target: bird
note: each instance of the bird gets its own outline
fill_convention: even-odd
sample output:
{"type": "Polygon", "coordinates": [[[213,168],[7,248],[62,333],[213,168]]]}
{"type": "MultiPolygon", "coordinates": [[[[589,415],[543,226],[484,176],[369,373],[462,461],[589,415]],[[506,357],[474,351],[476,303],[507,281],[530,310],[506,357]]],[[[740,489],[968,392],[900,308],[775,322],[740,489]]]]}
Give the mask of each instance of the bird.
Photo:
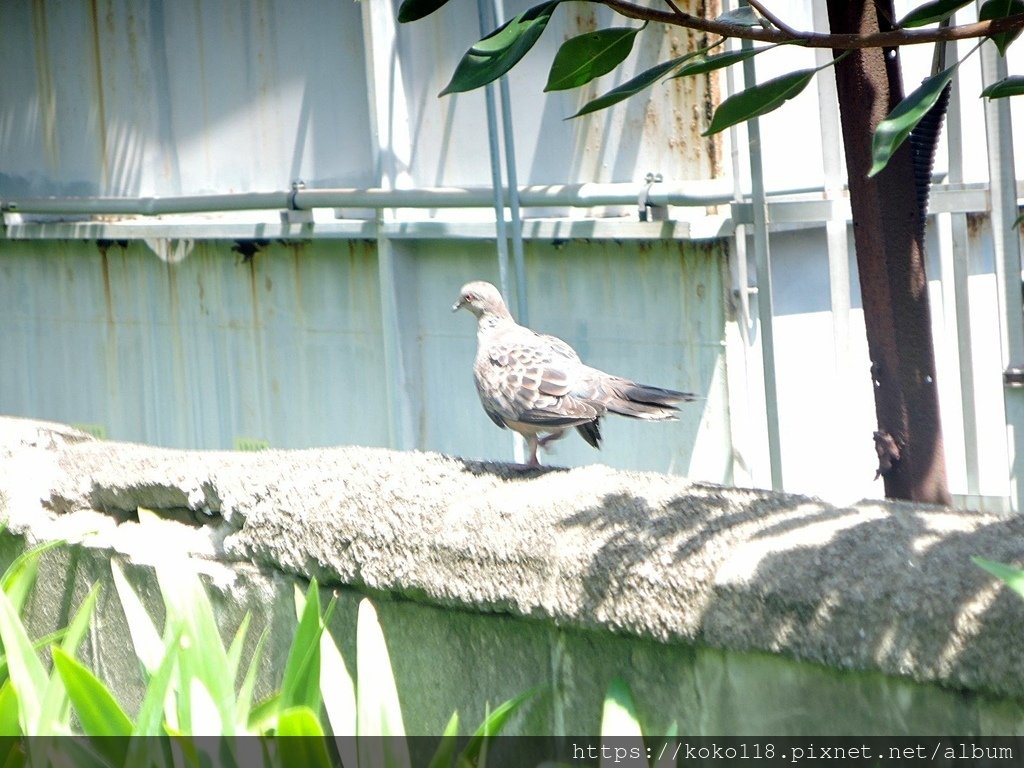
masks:
{"type": "Polygon", "coordinates": [[[566,342],[554,336],[541,334],[517,323],[511,315],[499,290],[487,281],[474,281],[464,284],[451,312],[466,309],[477,318],[477,352],[473,368],[477,391],[484,410],[497,427],[513,429],[526,439],[529,451],[528,467],[539,467],[538,448],[564,437],[567,430],[574,427],[588,444],[599,449],[601,441],[600,419],[608,413],[652,421],[677,420],[677,404],[698,399],[694,394],[648,385],[610,374],[584,364],[575,350],[566,342]]]}

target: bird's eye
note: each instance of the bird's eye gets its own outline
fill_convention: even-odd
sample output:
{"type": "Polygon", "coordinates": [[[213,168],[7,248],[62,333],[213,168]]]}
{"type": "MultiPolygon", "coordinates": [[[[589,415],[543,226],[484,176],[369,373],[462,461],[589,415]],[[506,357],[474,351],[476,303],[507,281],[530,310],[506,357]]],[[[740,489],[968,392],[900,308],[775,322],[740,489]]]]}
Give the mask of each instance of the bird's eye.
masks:
{"type": "Polygon", "coordinates": [[[477,300],[476,294],[472,293],[466,293],[463,298],[465,302],[473,302],[477,300]]]}

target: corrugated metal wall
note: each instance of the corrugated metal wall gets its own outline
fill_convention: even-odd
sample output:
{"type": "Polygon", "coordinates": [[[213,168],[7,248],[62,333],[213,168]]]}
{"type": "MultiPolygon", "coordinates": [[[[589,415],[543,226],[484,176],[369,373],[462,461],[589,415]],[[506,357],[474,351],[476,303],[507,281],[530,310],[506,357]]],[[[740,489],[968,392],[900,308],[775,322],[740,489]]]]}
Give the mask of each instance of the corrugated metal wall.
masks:
{"type": "MultiPolygon", "coordinates": [[[[494,211],[436,208],[380,211],[353,209],[285,220],[278,210],[137,219],[94,217],[89,225],[8,215],[0,249],[0,411],[91,425],[111,437],[182,446],[369,444],[432,449],[481,458],[511,458],[511,441],[479,411],[469,372],[474,346],[471,318],[447,313],[461,283],[481,277],[497,280],[494,211]],[[278,238],[248,261],[232,250],[232,238],[278,238]],[[93,237],[128,241],[101,247],[93,237]]],[[[405,27],[394,24],[395,0],[195,3],[51,0],[5,7],[0,43],[0,199],[36,195],[166,195],[286,190],[298,178],[311,187],[489,186],[493,180],[483,92],[436,98],[464,50],[480,36],[473,3],[455,0],[432,18],[405,27]]],[[[755,271],[744,209],[669,209],[709,240],[690,241],[685,226],[639,225],[633,204],[614,207],[528,209],[525,279],[532,326],[567,338],[595,365],[665,386],[693,389],[705,397],[672,425],[608,420],[606,451],[596,454],[575,437],[558,444],[552,462],[573,464],[593,461],[685,473],[704,480],[770,484],[757,294],[741,310],[755,271]],[[744,246],[749,259],[747,284],[741,284],[744,246]]],[[[760,122],[764,180],[769,191],[825,184],[822,194],[769,202],[781,472],[786,489],[848,499],[882,493],[874,474],[872,391],[843,200],[841,152],[826,70],[809,90],[760,122]],[[852,287],[842,295],[843,261],[852,287]]],[[[508,78],[519,184],[623,182],[642,190],[648,172],[670,183],[734,175],[745,190],[751,175],[744,129],[716,141],[700,137],[720,86],[715,78],[670,80],[641,97],[579,120],[563,121],[586,101],[657,61],[700,45],[696,35],[648,28],[624,68],[579,91],[542,94],[548,64],[561,41],[582,31],[627,22],[589,4],[565,3],[538,44],[508,78]]],[[[1012,496],[988,197],[956,183],[987,181],[979,66],[961,66],[962,93],[955,93],[957,143],[939,154],[956,182],[933,196],[930,273],[949,474],[954,492],[998,506],[1012,496]],[[968,264],[971,356],[961,356],[952,271],[968,264]],[[973,399],[960,397],[964,371],[977,383],[973,399]]],[[[815,63],[815,53],[789,45],[757,58],[758,80],[815,63]]],[[[822,27],[820,5],[784,0],[771,6],[798,27],[822,27]]],[[[931,48],[903,51],[908,87],[923,76],[931,48]]],[[[531,5],[531,0],[507,0],[506,17],[531,5]]]]}

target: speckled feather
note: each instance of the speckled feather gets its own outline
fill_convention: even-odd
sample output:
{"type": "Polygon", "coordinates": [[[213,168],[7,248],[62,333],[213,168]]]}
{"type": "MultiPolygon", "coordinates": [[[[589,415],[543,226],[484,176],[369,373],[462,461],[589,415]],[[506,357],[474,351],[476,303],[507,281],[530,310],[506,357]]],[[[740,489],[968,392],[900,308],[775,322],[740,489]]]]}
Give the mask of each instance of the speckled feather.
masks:
{"type": "Polygon", "coordinates": [[[570,345],[555,337],[537,333],[515,322],[496,287],[486,282],[473,282],[464,286],[453,309],[468,308],[478,319],[478,349],[473,371],[478,393],[485,411],[496,425],[513,429],[526,437],[531,449],[530,464],[537,464],[536,453],[538,445],[560,437],[565,430],[575,426],[587,442],[598,448],[601,438],[598,420],[608,412],[648,420],[674,420],[677,409],[674,404],[696,398],[692,394],[640,384],[585,365],[570,345]],[[538,440],[541,433],[548,433],[549,437],[538,440]]]}

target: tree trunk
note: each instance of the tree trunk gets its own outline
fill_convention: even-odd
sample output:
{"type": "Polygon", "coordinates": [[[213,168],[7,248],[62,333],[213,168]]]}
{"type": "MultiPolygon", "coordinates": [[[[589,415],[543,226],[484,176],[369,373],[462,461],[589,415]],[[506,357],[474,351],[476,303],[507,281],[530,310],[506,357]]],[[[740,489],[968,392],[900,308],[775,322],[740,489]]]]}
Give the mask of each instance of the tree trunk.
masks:
{"type": "MultiPolygon", "coordinates": [[[[871,179],[866,176],[872,164],[871,142],[875,127],[903,97],[898,49],[862,49],[853,52],[835,67],[848,174],[858,268],[873,381],[878,428],[874,437],[887,498],[949,504],[938,402],[923,242],[918,230],[919,215],[910,143],[905,141],[884,170],[871,179]]],[[[827,0],[831,32],[868,34],[891,28],[895,18],[891,0],[827,0]]]]}

